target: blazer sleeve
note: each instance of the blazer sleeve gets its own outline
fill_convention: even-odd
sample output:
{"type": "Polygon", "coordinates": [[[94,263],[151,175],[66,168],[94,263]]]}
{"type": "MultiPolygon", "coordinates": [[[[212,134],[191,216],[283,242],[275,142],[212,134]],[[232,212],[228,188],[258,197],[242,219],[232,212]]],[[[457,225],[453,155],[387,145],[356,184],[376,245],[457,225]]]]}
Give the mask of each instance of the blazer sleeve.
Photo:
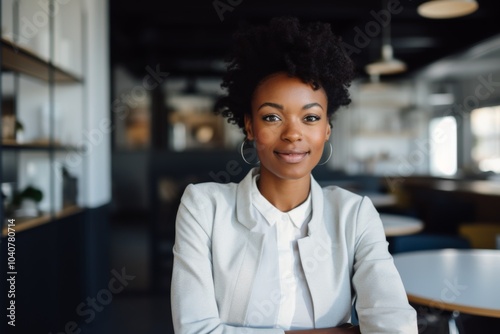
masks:
{"type": "Polygon", "coordinates": [[[356,308],[362,333],[400,333],[409,334],[418,333],[416,315],[416,311],[409,305],[405,290],[398,272],[395,266],[391,255],[388,251],[386,238],[380,216],[369,199],[365,196],[361,201],[357,215],[355,252],[354,261],[353,286],[357,295],[356,308]]]}
{"type": "Polygon", "coordinates": [[[171,288],[171,305],[174,330],[176,334],[196,334],[211,333],[238,334],[242,333],[251,334],[284,334],[283,330],[275,328],[267,329],[231,326],[220,321],[214,286],[211,247],[211,237],[214,213],[214,205],[204,193],[195,185],[189,185],[186,189],[181,200],[176,219],[176,235],[173,249],[174,261],[171,288]]]}

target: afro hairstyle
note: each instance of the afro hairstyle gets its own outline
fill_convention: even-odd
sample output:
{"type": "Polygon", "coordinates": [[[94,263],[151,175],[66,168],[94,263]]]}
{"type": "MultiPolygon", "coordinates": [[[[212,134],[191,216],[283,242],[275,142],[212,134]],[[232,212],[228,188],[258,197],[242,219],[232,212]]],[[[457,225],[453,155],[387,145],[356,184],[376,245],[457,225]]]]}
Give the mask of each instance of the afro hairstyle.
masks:
{"type": "Polygon", "coordinates": [[[291,77],[299,77],[303,82],[312,84],[314,89],[324,88],[328,102],[327,113],[329,119],[342,106],[348,105],[351,101],[349,95],[348,88],[354,77],[354,66],[352,61],[345,53],[342,46],[341,38],[335,35],[331,30],[330,24],[319,22],[301,24],[297,18],[289,17],[279,17],[271,20],[267,26],[258,26],[248,27],[237,32],[233,36],[234,42],[233,51],[226,60],[227,68],[221,87],[227,89],[227,95],[220,97],[215,104],[215,112],[227,117],[229,122],[237,125],[244,130],[244,115],[251,115],[251,99],[256,88],[262,80],[272,74],[279,72],[285,72],[291,77]]]}

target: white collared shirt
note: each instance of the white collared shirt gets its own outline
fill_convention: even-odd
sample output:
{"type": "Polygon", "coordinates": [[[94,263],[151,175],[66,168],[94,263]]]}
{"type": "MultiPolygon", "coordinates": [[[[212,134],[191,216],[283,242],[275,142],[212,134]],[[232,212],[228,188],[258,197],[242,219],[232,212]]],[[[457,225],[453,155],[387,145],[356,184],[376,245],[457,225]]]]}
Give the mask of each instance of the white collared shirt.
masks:
{"type": "Polygon", "coordinates": [[[312,206],[310,194],[304,203],[288,212],[282,212],[272,205],[259,191],[256,183],[259,176],[255,175],[252,181],[251,195],[252,203],[252,218],[257,220],[256,232],[264,233],[264,243],[263,250],[253,287],[246,318],[246,323],[254,327],[278,327],[285,330],[296,329],[307,329],[314,328],[312,301],[310,293],[301,264],[297,241],[307,235],[307,225],[311,218],[312,206]]]}

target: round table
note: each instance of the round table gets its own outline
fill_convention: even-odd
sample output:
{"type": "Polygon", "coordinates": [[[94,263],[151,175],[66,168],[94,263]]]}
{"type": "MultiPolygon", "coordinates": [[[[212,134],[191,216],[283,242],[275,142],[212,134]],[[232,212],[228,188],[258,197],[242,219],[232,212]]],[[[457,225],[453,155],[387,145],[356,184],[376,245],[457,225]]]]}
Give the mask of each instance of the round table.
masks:
{"type": "Polygon", "coordinates": [[[387,193],[363,193],[360,195],[363,195],[369,197],[372,202],[374,206],[378,208],[383,207],[396,205],[397,201],[396,202],[396,198],[393,194],[387,193]]]}
{"type": "Polygon", "coordinates": [[[384,228],[385,233],[388,237],[404,235],[414,234],[420,232],[424,226],[423,222],[415,218],[406,216],[391,214],[386,214],[382,213],[380,215],[384,228]]]}
{"type": "Polygon", "coordinates": [[[447,249],[443,250],[419,251],[393,255],[395,264],[400,274],[409,299],[412,302],[448,311],[456,311],[476,315],[500,318],[500,250],[462,250],[447,249]]]}

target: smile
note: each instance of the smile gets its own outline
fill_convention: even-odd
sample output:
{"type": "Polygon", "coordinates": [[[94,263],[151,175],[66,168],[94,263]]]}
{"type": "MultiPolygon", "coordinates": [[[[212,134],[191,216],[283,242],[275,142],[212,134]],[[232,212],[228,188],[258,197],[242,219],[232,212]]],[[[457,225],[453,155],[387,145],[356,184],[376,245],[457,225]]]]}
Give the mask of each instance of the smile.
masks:
{"type": "Polygon", "coordinates": [[[275,152],[276,156],[281,160],[287,163],[298,163],[305,159],[306,157],[309,153],[307,152],[293,152],[289,153],[283,152],[275,152]]]}

